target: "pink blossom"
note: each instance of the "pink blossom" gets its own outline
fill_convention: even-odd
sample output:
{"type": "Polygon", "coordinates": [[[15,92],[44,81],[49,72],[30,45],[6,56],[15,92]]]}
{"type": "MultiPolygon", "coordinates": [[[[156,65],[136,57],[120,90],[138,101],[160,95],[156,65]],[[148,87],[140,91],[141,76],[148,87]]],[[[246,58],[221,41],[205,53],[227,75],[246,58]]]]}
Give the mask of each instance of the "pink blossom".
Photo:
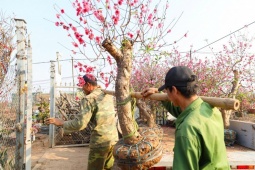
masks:
{"type": "Polygon", "coordinates": [[[169,3],[166,4],[166,9],[170,8],[169,7],[169,3]]]}
{"type": "Polygon", "coordinates": [[[85,83],[84,79],[82,79],[84,78],[80,76],[76,77],[78,78],[78,84],[76,84],[80,87],[82,87],[85,83]]]}
{"type": "Polygon", "coordinates": [[[102,11],[100,10],[96,10],[98,11],[94,11],[94,13],[93,13],[98,20],[102,22],[106,21],[105,20],[105,19],[102,14],[102,11]]]}
{"type": "Polygon", "coordinates": [[[107,84],[108,82],[108,78],[106,77],[104,77],[104,80],[107,84]]]}
{"type": "Polygon", "coordinates": [[[95,38],[96,43],[99,44],[101,43],[101,37],[97,36],[95,38]]]}
{"type": "Polygon", "coordinates": [[[61,13],[64,13],[64,9],[61,9],[61,13]]]}
{"type": "Polygon", "coordinates": [[[118,18],[115,18],[114,21],[114,25],[117,25],[118,23],[118,18]]]}
{"type": "Polygon", "coordinates": [[[112,61],[110,56],[107,56],[107,61],[108,61],[110,65],[112,65],[112,61]]]}
{"type": "Polygon", "coordinates": [[[130,33],[127,33],[130,38],[133,38],[133,34],[129,32],[130,33]]]}
{"type": "Polygon", "coordinates": [[[122,5],[123,1],[124,0],[118,0],[118,4],[121,5],[122,5]]]}
{"type": "Polygon", "coordinates": [[[88,30],[90,29],[85,28],[85,34],[88,35],[90,31],[88,30]]]}
{"type": "Polygon", "coordinates": [[[78,31],[77,30],[77,28],[73,26],[71,27],[74,32],[78,31]]]}
{"type": "Polygon", "coordinates": [[[63,29],[67,30],[68,32],[69,28],[69,27],[65,25],[63,25],[63,29]]]}
{"type": "Polygon", "coordinates": [[[86,69],[86,73],[90,73],[94,71],[94,68],[90,66],[89,65],[86,69]]]}
{"type": "Polygon", "coordinates": [[[84,44],[84,40],[81,38],[78,39],[78,40],[80,44],[84,44]]]}
{"type": "Polygon", "coordinates": [[[72,42],[72,43],[74,47],[78,47],[78,44],[74,42],[72,42]]]}
{"type": "Polygon", "coordinates": [[[76,64],[80,67],[84,66],[83,65],[83,64],[79,62],[76,64]]]}
{"type": "Polygon", "coordinates": [[[56,14],[56,16],[59,20],[60,17],[60,14],[56,14]]]}
{"type": "Polygon", "coordinates": [[[94,37],[94,34],[92,33],[89,34],[89,38],[91,41],[94,37]]]}
{"type": "Polygon", "coordinates": [[[59,26],[59,22],[55,22],[55,25],[58,26],[59,26]]]}
{"type": "Polygon", "coordinates": [[[85,3],[84,4],[83,13],[86,13],[90,11],[91,10],[90,6],[87,2],[85,3]]]}
{"type": "Polygon", "coordinates": [[[73,50],[71,50],[73,54],[75,54],[77,53],[73,50]]]}
{"type": "Polygon", "coordinates": [[[116,16],[119,16],[120,15],[120,11],[118,10],[116,10],[115,13],[116,16]]]}
{"type": "Polygon", "coordinates": [[[101,79],[102,78],[104,78],[104,73],[102,71],[100,74],[101,79]]]}

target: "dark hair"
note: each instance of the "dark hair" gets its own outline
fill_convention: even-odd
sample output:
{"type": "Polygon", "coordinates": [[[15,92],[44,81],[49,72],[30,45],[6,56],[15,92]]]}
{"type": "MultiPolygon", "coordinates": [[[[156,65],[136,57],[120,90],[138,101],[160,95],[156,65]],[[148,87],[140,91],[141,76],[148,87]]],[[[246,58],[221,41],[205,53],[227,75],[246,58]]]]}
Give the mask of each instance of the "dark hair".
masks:
{"type": "Polygon", "coordinates": [[[88,83],[94,86],[97,86],[97,80],[95,76],[91,74],[87,74],[83,76],[83,78],[85,82],[85,84],[88,83]]]}
{"type": "MultiPolygon", "coordinates": [[[[196,84],[192,84],[188,86],[175,86],[178,91],[186,98],[190,98],[192,96],[197,94],[198,89],[198,85],[196,84]]],[[[167,87],[171,93],[172,91],[172,86],[171,87],[167,87]]]]}
{"type": "Polygon", "coordinates": [[[94,86],[97,86],[97,82],[95,81],[89,81],[84,84],[88,83],[94,86]]]}

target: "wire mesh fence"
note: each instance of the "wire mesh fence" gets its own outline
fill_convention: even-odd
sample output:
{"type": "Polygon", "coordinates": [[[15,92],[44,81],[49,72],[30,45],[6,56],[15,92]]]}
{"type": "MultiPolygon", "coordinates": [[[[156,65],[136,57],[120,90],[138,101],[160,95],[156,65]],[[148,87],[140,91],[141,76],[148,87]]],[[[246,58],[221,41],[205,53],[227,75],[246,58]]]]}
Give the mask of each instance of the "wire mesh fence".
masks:
{"type": "Polygon", "coordinates": [[[15,124],[16,120],[16,113],[19,106],[19,102],[18,97],[17,88],[15,80],[15,66],[9,66],[8,72],[3,80],[0,84],[0,162],[0,168],[7,170],[12,169],[14,169],[15,156],[16,152],[15,150],[16,140],[15,124]]]}
{"type": "MultiPolygon", "coordinates": [[[[56,93],[61,94],[57,96],[56,96],[54,100],[55,100],[55,117],[62,119],[66,121],[69,120],[73,120],[80,112],[81,108],[80,104],[80,100],[77,100],[77,97],[81,98],[84,97],[82,91],[78,89],[76,91],[74,95],[74,92],[61,90],[61,87],[58,87],[56,93]]],[[[53,141],[55,146],[60,146],[65,145],[63,146],[80,145],[84,145],[88,144],[90,140],[90,136],[91,132],[94,127],[94,125],[90,122],[89,122],[86,128],[80,131],[74,132],[67,134],[63,134],[63,129],[58,127],[54,129],[54,139],[53,141]]]]}
{"type": "Polygon", "coordinates": [[[160,109],[156,111],[156,124],[161,125],[166,125],[167,121],[167,111],[164,109],[160,109]]]}

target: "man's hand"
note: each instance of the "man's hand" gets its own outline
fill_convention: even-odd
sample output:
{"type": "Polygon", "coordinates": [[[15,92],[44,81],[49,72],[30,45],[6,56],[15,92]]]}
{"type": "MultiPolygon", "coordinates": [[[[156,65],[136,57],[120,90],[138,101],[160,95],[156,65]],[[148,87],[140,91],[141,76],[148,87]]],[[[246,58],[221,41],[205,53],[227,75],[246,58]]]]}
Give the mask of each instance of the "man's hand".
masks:
{"type": "Polygon", "coordinates": [[[46,124],[53,124],[57,126],[63,126],[64,122],[64,120],[56,118],[49,118],[47,119],[46,120],[46,124]]]}
{"type": "Polygon", "coordinates": [[[148,89],[144,89],[141,93],[141,94],[143,97],[147,97],[152,94],[157,93],[158,93],[158,89],[156,88],[146,88],[148,89]]]}

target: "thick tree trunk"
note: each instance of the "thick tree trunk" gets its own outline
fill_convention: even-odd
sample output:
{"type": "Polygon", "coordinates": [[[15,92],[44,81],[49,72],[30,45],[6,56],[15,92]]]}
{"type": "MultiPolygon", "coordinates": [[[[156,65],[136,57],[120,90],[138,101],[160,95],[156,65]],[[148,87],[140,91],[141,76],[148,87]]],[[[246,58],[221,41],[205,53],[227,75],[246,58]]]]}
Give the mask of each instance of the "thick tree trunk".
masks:
{"type": "Polygon", "coordinates": [[[140,136],[133,121],[134,121],[132,116],[131,109],[130,83],[130,77],[132,66],[132,43],[128,40],[123,40],[122,45],[122,50],[120,51],[112,44],[110,40],[106,39],[102,44],[105,49],[114,57],[117,63],[117,68],[118,68],[116,81],[115,92],[117,104],[117,109],[119,121],[123,136],[126,144],[133,144],[138,143],[136,142],[140,140],[140,136]],[[131,136],[127,138],[124,137],[127,136],[131,136]]]}
{"type": "Polygon", "coordinates": [[[131,108],[130,80],[132,65],[132,47],[133,45],[130,40],[123,40],[122,43],[121,51],[116,48],[111,42],[111,41],[107,39],[103,41],[102,46],[115,58],[117,65],[117,74],[115,90],[117,109],[119,121],[121,127],[123,138],[118,141],[114,147],[113,154],[116,163],[120,169],[125,170],[132,170],[147,169],[159,162],[162,156],[162,148],[161,141],[163,134],[162,128],[158,127],[140,127],[137,130],[136,123],[132,115],[131,108]]]}

